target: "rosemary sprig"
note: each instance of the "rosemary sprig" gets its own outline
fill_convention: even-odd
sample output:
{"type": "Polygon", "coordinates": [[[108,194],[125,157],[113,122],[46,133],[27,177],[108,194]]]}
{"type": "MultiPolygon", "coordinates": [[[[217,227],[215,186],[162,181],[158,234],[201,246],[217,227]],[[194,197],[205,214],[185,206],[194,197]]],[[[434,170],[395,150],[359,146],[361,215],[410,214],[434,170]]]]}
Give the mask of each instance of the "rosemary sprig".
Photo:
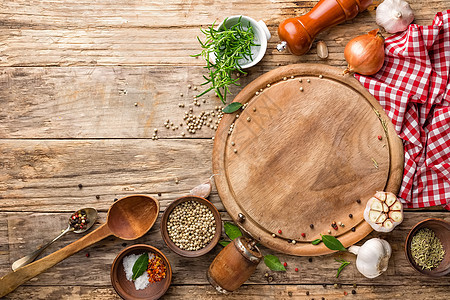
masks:
{"type": "Polygon", "coordinates": [[[239,77],[232,78],[232,72],[237,71],[243,74],[247,74],[241,68],[239,61],[242,60],[252,61],[251,46],[257,46],[254,42],[254,33],[251,24],[243,24],[240,17],[238,22],[229,28],[225,26],[227,19],[225,19],[221,28],[214,29],[215,22],[209,27],[201,30],[206,39],[203,43],[199,37],[197,38],[203,50],[198,54],[192,57],[202,56],[206,62],[205,68],[208,69],[208,76],[203,76],[206,81],[202,85],[211,84],[208,88],[196,97],[199,97],[214,89],[218,96],[225,105],[227,94],[230,93],[229,86],[233,84],[239,86],[239,77]]]}

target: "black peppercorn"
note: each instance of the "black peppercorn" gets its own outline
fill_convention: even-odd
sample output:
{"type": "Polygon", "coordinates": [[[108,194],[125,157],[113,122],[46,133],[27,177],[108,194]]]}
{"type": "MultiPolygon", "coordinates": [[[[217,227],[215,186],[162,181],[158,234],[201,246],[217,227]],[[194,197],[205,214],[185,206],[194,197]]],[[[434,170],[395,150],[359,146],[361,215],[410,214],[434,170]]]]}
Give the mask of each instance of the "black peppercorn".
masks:
{"type": "Polygon", "coordinates": [[[115,202],[119,199],[116,198],[114,198],[114,202],[115,202]]]}
{"type": "Polygon", "coordinates": [[[158,195],[160,197],[163,195],[159,192],[158,195]]]}
{"type": "Polygon", "coordinates": [[[349,214],[349,218],[352,218],[354,216],[351,214],[349,214]]]}
{"type": "Polygon", "coordinates": [[[309,291],[306,291],[306,295],[309,295],[310,294],[309,291]]]}
{"type": "Polygon", "coordinates": [[[100,195],[96,195],[96,197],[95,195],[96,199],[100,199],[100,195]]]}
{"type": "Polygon", "coordinates": [[[353,232],[355,232],[356,228],[354,227],[352,227],[351,230],[353,232]]]}
{"type": "Polygon", "coordinates": [[[314,260],[311,258],[309,258],[308,261],[311,262],[314,260]]]}
{"type": "Polygon", "coordinates": [[[127,243],[122,243],[122,247],[126,247],[127,245],[127,243]]]}
{"type": "Polygon", "coordinates": [[[352,294],[356,294],[356,290],[352,290],[351,292],[352,294]]]}
{"type": "Polygon", "coordinates": [[[314,225],[312,224],[310,224],[310,228],[313,229],[314,227],[314,225]]]}
{"type": "Polygon", "coordinates": [[[328,286],[325,284],[321,285],[325,288],[328,286]]]}
{"type": "Polygon", "coordinates": [[[81,184],[78,184],[79,189],[82,189],[83,187],[84,186],[80,183],[81,184]]]}
{"type": "Polygon", "coordinates": [[[320,299],[325,300],[325,298],[323,297],[320,299]]]}
{"type": "Polygon", "coordinates": [[[290,297],[292,297],[292,293],[293,294],[290,290],[288,293],[289,298],[290,297]]]}
{"type": "Polygon", "coordinates": [[[355,201],[359,204],[362,202],[360,201],[362,200],[358,199],[355,201]]]}

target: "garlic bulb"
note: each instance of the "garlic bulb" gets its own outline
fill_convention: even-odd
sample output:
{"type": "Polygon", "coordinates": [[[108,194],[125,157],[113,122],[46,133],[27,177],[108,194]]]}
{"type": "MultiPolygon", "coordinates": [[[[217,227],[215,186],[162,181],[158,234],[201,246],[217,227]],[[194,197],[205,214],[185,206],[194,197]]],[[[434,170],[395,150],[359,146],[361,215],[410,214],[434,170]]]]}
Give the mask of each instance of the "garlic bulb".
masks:
{"type": "Polygon", "coordinates": [[[374,230],[380,232],[390,232],[398,225],[403,221],[403,206],[394,194],[389,192],[377,192],[373,197],[369,199],[364,212],[364,216],[365,220],[369,223],[374,230]]]}
{"type": "Polygon", "coordinates": [[[381,26],[389,33],[393,33],[400,32],[406,30],[409,25],[414,20],[414,14],[409,4],[402,0],[385,0],[376,8],[376,23],[381,26]]]}
{"type": "Polygon", "coordinates": [[[392,251],[391,247],[388,242],[382,239],[372,238],[364,243],[362,246],[357,246],[353,245],[348,248],[348,251],[356,255],[357,255],[356,266],[359,272],[363,275],[368,278],[374,278],[378,276],[388,269],[388,265],[389,259],[391,255],[392,251]]]}

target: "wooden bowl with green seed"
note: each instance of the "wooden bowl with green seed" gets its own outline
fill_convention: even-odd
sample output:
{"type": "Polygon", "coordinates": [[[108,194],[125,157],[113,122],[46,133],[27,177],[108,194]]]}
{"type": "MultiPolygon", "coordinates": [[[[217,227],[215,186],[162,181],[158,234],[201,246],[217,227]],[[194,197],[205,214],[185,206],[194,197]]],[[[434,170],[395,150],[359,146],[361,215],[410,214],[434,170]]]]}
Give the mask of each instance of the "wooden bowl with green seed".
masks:
{"type": "Polygon", "coordinates": [[[413,268],[423,274],[436,277],[446,275],[450,273],[450,223],[442,219],[430,218],[417,223],[411,230],[406,238],[405,247],[405,253],[409,262],[413,268]]]}
{"type": "Polygon", "coordinates": [[[206,199],[200,197],[189,195],[177,199],[168,206],[163,214],[161,221],[161,233],[164,241],[171,250],[179,255],[186,257],[197,257],[206,254],[215,247],[221,237],[222,225],[220,214],[214,205],[206,199]]]}

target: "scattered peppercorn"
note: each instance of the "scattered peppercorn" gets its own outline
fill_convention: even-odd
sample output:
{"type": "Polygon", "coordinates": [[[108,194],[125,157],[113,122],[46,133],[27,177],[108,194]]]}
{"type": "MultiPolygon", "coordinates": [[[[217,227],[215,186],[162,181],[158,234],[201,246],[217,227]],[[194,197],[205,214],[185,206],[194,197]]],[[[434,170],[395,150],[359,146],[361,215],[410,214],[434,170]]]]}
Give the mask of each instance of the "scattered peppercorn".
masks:
{"type": "Polygon", "coordinates": [[[360,201],[362,200],[358,199],[355,201],[359,204],[362,202],[360,201]]]}
{"type": "Polygon", "coordinates": [[[353,288],[357,288],[357,284],[355,282],[353,285],[353,288]]]}
{"type": "Polygon", "coordinates": [[[353,232],[355,232],[356,228],[354,227],[352,227],[351,230],[353,232]]]}
{"type": "Polygon", "coordinates": [[[298,272],[298,268],[295,268],[295,272],[298,272]]]}
{"type": "Polygon", "coordinates": [[[81,184],[78,184],[79,189],[82,189],[83,187],[84,186],[80,183],[81,184]]]}
{"type": "Polygon", "coordinates": [[[282,234],[282,230],[280,228],[278,231],[279,234],[282,234]]]}
{"type": "Polygon", "coordinates": [[[127,245],[127,243],[122,243],[122,247],[126,247],[127,245]]]}
{"type": "Polygon", "coordinates": [[[267,278],[269,275],[268,273],[265,273],[264,276],[265,277],[267,278]]]}
{"type": "Polygon", "coordinates": [[[322,296],[321,300],[325,300],[324,296],[323,298],[322,296]]]}
{"type": "Polygon", "coordinates": [[[85,256],[88,257],[91,255],[88,253],[86,253],[85,256]]]}
{"type": "Polygon", "coordinates": [[[272,282],[273,281],[273,277],[271,276],[270,276],[266,279],[268,279],[268,282],[272,282]]]}
{"type": "Polygon", "coordinates": [[[349,214],[349,218],[353,218],[353,215],[351,214],[349,214]]]}
{"type": "Polygon", "coordinates": [[[306,291],[306,295],[309,295],[310,294],[309,291],[306,291]]]}
{"type": "Polygon", "coordinates": [[[303,237],[306,237],[306,234],[305,233],[301,233],[302,238],[303,237]]]}
{"type": "Polygon", "coordinates": [[[113,202],[114,201],[115,203],[118,199],[119,198],[114,198],[113,202]]]}
{"type": "Polygon", "coordinates": [[[314,260],[312,258],[308,258],[308,261],[311,262],[314,260]]]}
{"type": "Polygon", "coordinates": [[[322,285],[325,289],[327,286],[326,284],[322,284],[322,285]]]}
{"type": "Polygon", "coordinates": [[[159,196],[160,198],[162,195],[160,192],[156,194],[159,196]]]}
{"type": "Polygon", "coordinates": [[[345,290],[344,292],[344,296],[347,296],[348,294],[345,290]]]}
{"type": "Polygon", "coordinates": [[[334,284],[334,286],[333,284],[334,288],[338,289],[336,288],[338,288],[338,284],[334,284]]]}
{"type": "Polygon", "coordinates": [[[289,298],[290,297],[292,297],[292,293],[293,294],[290,290],[288,293],[289,298]]]}
{"type": "Polygon", "coordinates": [[[284,267],[287,267],[287,262],[284,262],[283,266],[284,264],[284,267]]]}
{"type": "Polygon", "coordinates": [[[377,138],[379,139],[377,140],[382,140],[382,136],[380,135],[379,134],[377,138]]]}
{"type": "Polygon", "coordinates": [[[96,195],[96,197],[95,195],[96,199],[100,199],[100,195],[96,195]]]}
{"type": "Polygon", "coordinates": [[[356,294],[356,290],[353,289],[351,292],[352,294],[356,294]]]}
{"type": "Polygon", "coordinates": [[[313,229],[314,227],[314,225],[312,224],[310,224],[310,228],[313,229]]]}

